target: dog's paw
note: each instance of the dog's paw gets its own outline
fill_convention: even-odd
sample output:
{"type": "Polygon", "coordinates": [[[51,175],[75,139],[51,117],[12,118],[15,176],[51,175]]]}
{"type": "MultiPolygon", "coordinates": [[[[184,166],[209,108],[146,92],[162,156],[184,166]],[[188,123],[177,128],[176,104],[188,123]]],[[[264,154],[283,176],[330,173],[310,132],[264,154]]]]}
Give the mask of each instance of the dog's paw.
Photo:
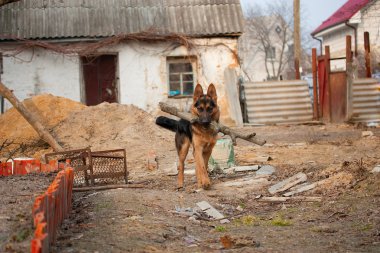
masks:
{"type": "Polygon", "coordinates": [[[209,190],[211,188],[211,184],[209,181],[207,182],[202,183],[202,188],[205,190],[209,190]]]}

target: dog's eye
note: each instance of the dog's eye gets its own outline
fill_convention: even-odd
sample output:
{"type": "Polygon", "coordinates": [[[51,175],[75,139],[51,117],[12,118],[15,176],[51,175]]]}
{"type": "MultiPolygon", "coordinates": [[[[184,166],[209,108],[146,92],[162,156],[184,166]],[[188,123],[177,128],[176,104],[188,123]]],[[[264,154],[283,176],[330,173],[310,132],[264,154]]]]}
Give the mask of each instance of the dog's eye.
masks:
{"type": "Polygon", "coordinates": [[[207,110],[207,112],[212,112],[213,108],[214,107],[209,107],[205,110],[207,110]]]}

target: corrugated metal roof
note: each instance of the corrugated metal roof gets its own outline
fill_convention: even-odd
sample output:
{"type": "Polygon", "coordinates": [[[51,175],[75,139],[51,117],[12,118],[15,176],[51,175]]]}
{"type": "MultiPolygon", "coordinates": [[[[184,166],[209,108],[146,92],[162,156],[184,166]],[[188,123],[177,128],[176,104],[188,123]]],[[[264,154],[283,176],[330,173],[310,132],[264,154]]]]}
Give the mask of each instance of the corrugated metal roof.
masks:
{"type": "Polygon", "coordinates": [[[192,36],[203,37],[221,35],[232,35],[241,34],[243,30],[243,16],[239,0],[23,0],[0,7],[0,37],[12,36],[23,39],[41,39],[87,37],[105,37],[120,34],[126,34],[140,32],[155,28],[162,33],[169,32],[180,33],[192,36]]]}

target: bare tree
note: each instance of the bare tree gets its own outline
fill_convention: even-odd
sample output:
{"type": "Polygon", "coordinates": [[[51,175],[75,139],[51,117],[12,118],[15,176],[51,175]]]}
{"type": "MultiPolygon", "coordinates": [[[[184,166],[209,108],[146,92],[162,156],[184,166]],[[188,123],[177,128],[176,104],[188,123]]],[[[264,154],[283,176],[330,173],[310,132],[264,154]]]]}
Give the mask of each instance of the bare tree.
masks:
{"type": "Polygon", "coordinates": [[[246,43],[253,45],[249,49],[251,55],[248,60],[246,58],[245,67],[249,67],[250,64],[256,64],[260,62],[264,63],[266,74],[266,79],[277,80],[283,74],[289,60],[289,50],[292,50],[292,31],[291,29],[293,21],[292,11],[292,7],[287,1],[277,1],[268,4],[264,7],[256,5],[249,9],[247,12],[245,36],[246,43]]]}
{"type": "Polygon", "coordinates": [[[20,1],[18,0],[0,0],[0,6],[2,6],[10,3],[20,1]]]}

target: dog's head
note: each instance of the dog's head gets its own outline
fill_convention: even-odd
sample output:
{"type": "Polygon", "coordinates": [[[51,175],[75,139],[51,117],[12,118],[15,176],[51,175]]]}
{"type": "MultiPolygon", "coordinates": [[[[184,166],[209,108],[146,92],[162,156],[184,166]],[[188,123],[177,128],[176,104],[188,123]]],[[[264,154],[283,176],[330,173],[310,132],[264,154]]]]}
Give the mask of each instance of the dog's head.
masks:
{"type": "Polygon", "coordinates": [[[194,93],[193,99],[192,114],[199,118],[199,123],[204,124],[202,125],[207,125],[211,123],[211,121],[219,121],[219,109],[217,103],[217,96],[215,86],[212,84],[209,85],[206,96],[204,95],[203,90],[200,84],[197,84],[194,93]]]}

